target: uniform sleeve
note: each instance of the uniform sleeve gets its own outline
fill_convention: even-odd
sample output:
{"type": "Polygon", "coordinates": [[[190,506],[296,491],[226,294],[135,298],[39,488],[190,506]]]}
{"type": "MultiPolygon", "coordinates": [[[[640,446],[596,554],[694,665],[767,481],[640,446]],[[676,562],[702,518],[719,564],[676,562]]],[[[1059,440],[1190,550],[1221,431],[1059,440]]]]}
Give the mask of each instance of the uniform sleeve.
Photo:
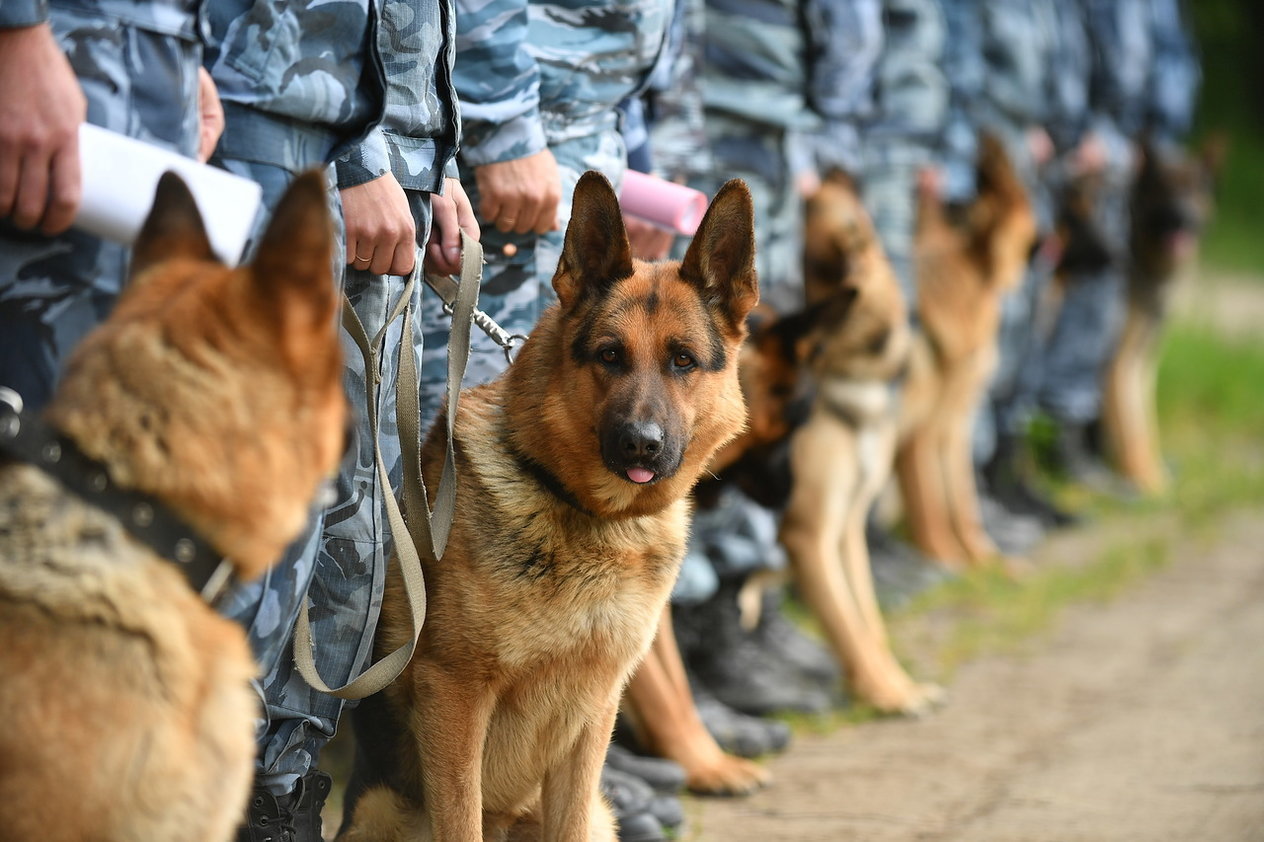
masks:
{"type": "Polygon", "coordinates": [[[860,165],[859,124],[871,116],[873,108],[874,69],[883,46],[880,0],[807,0],[804,6],[805,24],[809,40],[808,104],[823,120],[823,128],[811,139],[816,166],[823,171],[833,166],[855,173],[860,165]]]}
{"type": "Polygon", "coordinates": [[[48,0],[3,0],[0,4],[0,29],[21,28],[35,25],[46,22],[49,17],[49,5],[48,0]]]}
{"type": "Polygon", "coordinates": [[[1151,8],[1152,58],[1151,72],[1147,84],[1145,127],[1160,141],[1177,141],[1184,137],[1191,125],[1196,96],[1200,81],[1200,70],[1194,45],[1183,20],[1179,0],[1152,0],[1151,8]]]}
{"type": "Polygon", "coordinates": [[[460,102],[463,135],[462,154],[466,161],[474,166],[526,157],[547,147],[539,110],[539,72],[535,61],[526,48],[528,25],[527,0],[456,0],[457,55],[454,71],[454,81],[460,102]]]}
{"type": "Polygon", "coordinates": [[[388,147],[380,125],[368,133],[362,142],[336,161],[334,167],[337,186],[340,190],[372,181],[392,170],[388,147]]]}

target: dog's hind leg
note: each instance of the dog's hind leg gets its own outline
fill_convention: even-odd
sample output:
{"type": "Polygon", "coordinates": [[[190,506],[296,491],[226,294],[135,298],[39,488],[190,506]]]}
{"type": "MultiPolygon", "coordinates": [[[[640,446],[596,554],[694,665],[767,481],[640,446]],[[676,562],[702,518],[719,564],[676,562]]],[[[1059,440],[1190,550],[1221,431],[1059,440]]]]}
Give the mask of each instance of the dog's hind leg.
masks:
{"type": "Polygon", "coordinates": [[[696,708],[672,625],[670,607],[665,607],[656,635],[645,660],[637,669],[625,690],[624,707],[636,730],[637,736],[651,753],[678,762],[686,772],[688,789],[697,793],[721,795],[740,795],[756,790],[770,781],[770,774],[757,764],[724,752],[704,725],[696,708]]]}
{"type": "Polygon", "coordinates": [[[948,513],[942,463],[940,463],[941,441],[945,432],[939,420],[932,417],[920,427],[910,433],[897,454],[896,469],[905,515],[913,541],[920,550],[949,569],[958,569],[966,560],[965,552],[952,529],[948,513]]]}
{"type": "Polygon", "coordinates": [[[335,839],[339,842],[429,842],[433,839],[429,822],[424,812],[410,804],[394,790],[384,786],[375,786],[364,791],[355,805],[353,814],[335,839]]]}

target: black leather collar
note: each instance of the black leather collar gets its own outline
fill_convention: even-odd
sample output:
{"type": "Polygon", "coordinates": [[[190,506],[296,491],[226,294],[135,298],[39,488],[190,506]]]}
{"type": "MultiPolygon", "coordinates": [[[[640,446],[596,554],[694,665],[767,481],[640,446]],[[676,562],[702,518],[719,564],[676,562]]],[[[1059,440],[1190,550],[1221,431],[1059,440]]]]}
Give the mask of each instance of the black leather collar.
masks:
{"type": "Polygon", "coordinates": [[[210,602],[220,593],[230,577],[224,556],[165,506],[152,496],[116,486],[102,463],[85,455],[74,442],[52,429],[33,414],[24,411],[21,399],[14,391],[0,386],[0,453],[39,468],[83,500],[115,517],[131,535],[158,555],[175,563],[185,576],[191,587],[210,602]]]}
{"type": "Polygon", "coordinates": [[[562,482],[557,476],[537,461],[522,453],[509,442],[507,434],[502,433],[506,448],[522,471],[532,477],[540,485],[561,502],[581,513],[590,517],[595,517],[562,482]]]}

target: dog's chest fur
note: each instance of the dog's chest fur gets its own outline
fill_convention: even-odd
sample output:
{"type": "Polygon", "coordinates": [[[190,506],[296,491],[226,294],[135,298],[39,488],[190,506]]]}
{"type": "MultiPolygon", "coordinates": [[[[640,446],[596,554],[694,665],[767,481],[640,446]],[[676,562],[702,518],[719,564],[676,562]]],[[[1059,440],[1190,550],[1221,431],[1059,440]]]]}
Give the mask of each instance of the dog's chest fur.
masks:
{"type": "Polygon", "coordinates": [[[461,549],[460,558],[440,560],[433,574],[459,588],[467,623],[488,623],[483,642],[501,670],[537,669],[543,661],[576,659],[606,661],[617,670],[641,656],[683,558],[688,506],[683,500],[654,515],[618,520],[593,517],[560,498],[500,445],[502,431],[497,413],[464,413],[457,435],[461,453],[460,470],[468,471],[467,498],[459,504],[478,512],[477,517],[458,519],[450,545],[461,549]],[[452,575],[451,563],[459,564],[467,575],[452,575]]]}

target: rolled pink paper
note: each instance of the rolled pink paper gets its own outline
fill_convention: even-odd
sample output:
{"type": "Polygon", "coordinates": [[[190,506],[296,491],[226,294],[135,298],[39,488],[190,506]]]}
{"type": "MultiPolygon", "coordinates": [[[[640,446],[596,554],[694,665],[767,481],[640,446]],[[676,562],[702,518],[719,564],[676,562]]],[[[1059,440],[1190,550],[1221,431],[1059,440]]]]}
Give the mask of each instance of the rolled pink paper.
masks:
{"type": "Polygon", "coordinates": [[[706,211],[708,204],[707,196],[698,190],[651,175],[628,169],[624,174],[620,199],[620,204],[624,212],[683,235],[692,236],[696,231],[706,211]]]}

